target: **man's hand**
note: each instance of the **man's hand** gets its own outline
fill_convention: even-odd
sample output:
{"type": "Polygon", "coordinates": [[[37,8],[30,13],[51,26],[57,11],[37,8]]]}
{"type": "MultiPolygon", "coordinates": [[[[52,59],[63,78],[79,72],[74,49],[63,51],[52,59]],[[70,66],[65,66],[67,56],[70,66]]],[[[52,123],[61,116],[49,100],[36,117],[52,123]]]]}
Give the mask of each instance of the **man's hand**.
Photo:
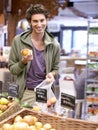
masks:
{"type": "Polygon", "coordinates": [[[29,48],[25,48],[21,50],[22,59],[22,63],[25,64],[27,64],[27,62],[32,60],[33,58],[33,54],[32,50],[28,49],[29,48]]]}
{"type": "Polygon", "coordinates": [[[46,77],[46,82],[53,82],[54,81],[54,77],[52,73],[51,72],[47,74],[46,77]]]}
{"type": "Polygon", "coordinates": [[[33,55],[28,55],[24,57],[22,57],[22,63],[25,64],[29,61],[31,61],[33,59],[33,55]]]}

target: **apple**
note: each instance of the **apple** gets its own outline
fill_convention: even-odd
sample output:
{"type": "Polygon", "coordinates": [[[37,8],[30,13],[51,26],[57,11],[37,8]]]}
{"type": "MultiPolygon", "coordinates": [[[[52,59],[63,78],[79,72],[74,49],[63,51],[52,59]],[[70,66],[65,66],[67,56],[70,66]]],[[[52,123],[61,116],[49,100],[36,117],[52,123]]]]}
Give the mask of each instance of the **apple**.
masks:
{"type": "Polygon", "coordinates": [[[38,106],[33,106],[33,109],[31,110],[38,111],[40,110],[40,107],[38,106]]]}
{"type": "Polygon", "coordinates": [[[25,115],[23,118],[23,122],[25,122],[29,124],[30,125],[34,125],[35,121],[34,122],[34,117],[31,115],[25,115]]]}
{"type": "Polygon", "coordinates": [[[50,100],[47,100],[47,107],[50,107],[52,104],[50,100]]]}
{"type": "Polygon", "coordinates": [[[36,126],[31,125],[30,127],[29,125],[29,130],[37,130],[36,127],[36,126]]]}
{"type": "Polygon", "coordinates": [[[9,100],[3,97],[0,99],[0,104],[5,105],[7,105],[9,102],[9,100]]]}
{"type": "Polygon", "coordinates": [[[53,104],[55,104],[57,100],[56,97],[52,97],[51,99],[50,97],[50,102],[53,104]]]}
{"type": "Polygon", "coordinates": [[[13,126],[11,124],[7,123],[5,123],[4,125],[3,123],[2,130],[13,130],[13,126]]]}
{"type": "Polygon", "coordinates": [[[48,123],[47,123],[43,125],[43,127],[45,130],[49,130],[53,127],[48,123]]]}
{"type": "Polygon", "coordinates": [[[15,124],[14,122],[13,129],[14,130],[29,130],[29,125],[27,123],[23,122],[16,122],[15,124]]]}
{"type": "Polygon", "coordinates": [[[33,115],[34,123],[34,125],[37,121],[38,123],[38,118],[34,116],[33,115]]]}
{"type": "Polygon", "coordinates": [[[41,128],[40,130],[47,130],[45,128],[41,128]]]}
{"type": "Polygon", "coordinates": [[[22,50],[21,51],[22,56],[32,55],[32,50],[31,50],[27,48],[26,48],[22,50]]]}
{"type": "Polygon", "coordinates": [[[43,124],[42,123],[38,121],[38,122],[35,123],[35,125],[38,130],[42,128],[43,126],[43,124]]]}
{"type": "Polygon", "coordinates": [[[22,121],[22,117],[19,115],[18,115],[14,118],[14,122],[21,122],[22,121]]]}
{"type": "Polygon", "coordinates": [[[57,100],[56,97],[53,97],[47,100],[47,106],[49,107],[54,104],[55,104],[57,100]]]}
{"type": "Polygon", "coordinates": [[[3,113],[6,109],[7,111],[8,106],[6,105],[4,105],[0,104],[0,109],[3,113]]]}

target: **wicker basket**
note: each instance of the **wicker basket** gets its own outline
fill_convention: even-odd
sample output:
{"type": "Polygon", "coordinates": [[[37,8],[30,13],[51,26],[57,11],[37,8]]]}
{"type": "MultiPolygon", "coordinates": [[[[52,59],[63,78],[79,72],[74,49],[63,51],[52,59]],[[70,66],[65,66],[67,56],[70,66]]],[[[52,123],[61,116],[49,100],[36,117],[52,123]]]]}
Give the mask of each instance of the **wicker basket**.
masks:
{"type": "Polygon", "coordinates": [[[28,109],[24,108],[22,109],[6,119],[1,122],[0,123],[0,127],[5,123],[13,123],[13,121],[16,115],[17,116],[19,114],[22,116],[24,116],[28,114],[30,114],[37,117],[39,121],[40,121],[44,124],[46,123],[50,123],[54,129],[55,128],[57,130],[96,130],[97,127],[98,129],[98,123],[90,122],[84,120],[69,118],[64,119],[64,118],[56,116],[46,114],[38,113],[28,109]]]}
{"type": "Polygon", "coordinates": [[[24,115],[30,114],[37,117],[39,121],[41,121],[44,125],[46,123],[50,123],[54,129],[55,128],[57,130],[65,130],[66,126],[65,119],[62,118],[57,116],[50,115],[39,113],[36,112],[25,108],[23,108],[23,109],[14,114],[1,122],[0,123],[0,127],[5,123],[13,123],[13,119],[14,119],[16,115],[20,114],[22,116],[26,116],[24,115]]]}
{"type": "Polygon", "coordinates": [[[67,118],[66,121],[66,129],[63,130],[96,130],[97,127],[98,129],[98,123],[93,122],[84,120],[76,119],[71,118],[67,118]]]}
{"type": "Polygon", "coordinates": [[[21,108],[18,102],[14,102],[7,110],[0,115],[0,122],[5,119],[7,118],[21,109],[21,108]]]}

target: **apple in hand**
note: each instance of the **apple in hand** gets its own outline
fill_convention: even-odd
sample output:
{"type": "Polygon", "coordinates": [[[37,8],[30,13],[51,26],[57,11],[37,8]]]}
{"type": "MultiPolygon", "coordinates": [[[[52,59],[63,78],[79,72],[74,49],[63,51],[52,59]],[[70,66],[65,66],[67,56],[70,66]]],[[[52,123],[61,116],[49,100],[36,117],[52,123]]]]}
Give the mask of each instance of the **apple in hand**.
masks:
{"type": "Polygon", "coordinates": [[[28,49],[29,48],[25,48],[21,50],[22,57],[23,56],[32,55],[32,50],[28,49]]]}

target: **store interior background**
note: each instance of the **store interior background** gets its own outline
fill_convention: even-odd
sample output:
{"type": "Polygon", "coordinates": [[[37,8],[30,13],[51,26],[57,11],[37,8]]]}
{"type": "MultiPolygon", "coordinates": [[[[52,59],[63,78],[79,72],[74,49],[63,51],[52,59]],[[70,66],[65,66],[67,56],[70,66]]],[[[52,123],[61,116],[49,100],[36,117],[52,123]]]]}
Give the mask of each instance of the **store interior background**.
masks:
{"type": "MultiPolygon", "coordinates": [[[[26,29],[28,27],[28,23],[25,19],[25,12],[29,5],[33,3],[33,4],[40,3],[45,5],[46,7],[50,12],[51,13],[47,28],[49,32],[51,32],[60,43],[61,49],[64,49],[66,53],[66,56],[61,56],[61,59],[62,63],[61,68],[66,66],[71,67],[77,67],[80,69],[85,67],[86,65],[87,52],[87,48],[88,22],[90,20],[98,20],[98,0],[57,0],[51,1],[53,0],[47,0],[47,4],[45,0],[40,1],[40,0],[35,1],[29,0],[23,0],[19,1],[15,0],[3,0],[0,3],[0,49],[3,56],[9,56],[7,55],[9,54],[5,53],[5,50],[9,51],[11,47],[12,40],[13,38],[18,32],[21,22],[24,22],[24,25],[26,29]]],[[[95,36],[90,39],[90,43],[89,43],[91,50],[95,45],[94,51],[98,51],[98,43],[97,45],[98,37],[96,36],[95,36]]]]}
{"type": "MultiPolygon", "coordinates": [[[[51,19],[49,20],[47,28],[49,32],[51,32],[60,43],[61,49],[64,49],[66,53],[66,56],[61,56],[60,61],[60,73],[66,74],[67,75],[74,79],[75,78],[74,71],[76,69],[79,75],[86,66],[87,54],[87,45],[88,25],[88,21],[91,20],[98,20],[98,0],[47,0],[47,3],[46,0],[19,0],[21,1],[13,0],[1,0],[0,3],[0,54],[0,62],[7,62],[12,40],[14,36],[18,33],[20,33],[16,31],[18,30],[22,20],[23,22],[24,20],[25,26],[27,29],[28,25],[25,19],[25,12],[27,8],[30,4],[34,2],[34,4],[39,3],[44,4],[50,10],[51,14],[51,19]]],[[[4,67],[1,67],[0,72],[0,79],[4,84],[4,90],[5,92],[7,85],[8,87],[8,83],[14,81],[14,77],[8,75],[10,75],[8,69],[1,69],[4,67]]],[[[94,51],[98,51],[98,36],[95,36],[90,39],[90,47],[92,50],[94,43],[95,45],[94,51]]],[[[79,115],[80,113],[80,108],[78,112],[79,115]]],[[[59,84],[62,85],[63,87],[63,84],[59,84]]],[[[59,82],[62,83],[62,82],[63,81],[59,82]]],[[[72,86],[73,88],[73,83],[72,86]]],[[[57,95],[58,97],[58,92],[57,95]]]]}
{"type": "MultiPolygon", "coordinates": [[[[10,50],[13,37],[17,34],[22,20],[23,23],[24,21],[24,25],[26,29],[28,27],[28,23],[25,19],[25,12],[29,5],[33,3],[34,4],[40,3],[46,6],[46,7],[50,12],[51,13],[47,28],[49,32],[51,32],[60,43],[61,49],[64,49],[66,53],[66,56],[61,56],[60,60],[61,62],[60,67],[61,69],[66,67],[74,67],[66,70],[65,71],[69,72],[69,71],[73,72],[74,68],[76,68],[80,71],[78,73],[80,74],[82,68],[86,67],[87,51],[87,47],[88,21],[91,20],[98,20],[98,0],[57,0],[51,1],[53,0],[47,0],[47,2],[44,0],[34,0],[36,1],[28,0],[23,0],[19,1],[15,0],[1,0],[0,3],[0,50],[1,55],[3,55],[3,59],[2,57],[0,58],[3,62],[8,60],[9,49],[10,50]],[[7,59],[4,58],[5,56],[7,59]]],[[[94,51],[98,51],[98,45],[97,40],[98,42],[98,37],[96,36],[95,36],[90,39],[90,48],[92,49],[94,44],[96,44],[95,49],[94,51]]]]}
{"type": "MultiPolygon", "coordinates": [[[[71,53],[71,51],[73,51],[80,56],[86,56],[87,36],[88,19],[97,19],[98,17],[98,4],[97,0],[69,0],[69,2],[66,1],[68,0],[57,0],[59,4],[60,7],[56,8],[58,9],[57,16],[55,13],[55,17],[53,14],[53,18],[50,19],[48,23],[48,29],[58,40],[60,42],[61,48],[65,49],[66,53],[71,53]],[[63,7],[64,5],[65,3],[65,7],[63,7]]],[[[0,48],[2,48],[4,46],[11,46],[11,42],[16,32],[15,30],[15,26],[17,30],[17,24],[18,26],[20,22],[15,25],[13,26],[13,25],[14,18],[13,21],[11,21],[9,20],[11,16],[11,7],[13,10],[12,0],[8,0],[8,3],[6,3],[5,7],[3,7],[3,14],[0,14],[0,27],[2,31],[2,26],[5,34],[0,34],[0,42],[1,40],[0,48]],[[12,32],[13,34],[13,35],[11,34],[12,32]],[[11,29],[9,29],[10,27],[11,29]],[[6,34],[6,38],[5,36],[6,34]]],[[[22,16],[22,12],[21,8],[17,10],[18,15],[18,19],[23,21],[25,19],[23,18],[21,19],[22,16]]],[[[91,48],[93,45],[93,39],[91,39],[91,48]]],[[[4,2],[7,2],[6,0],[2,0],[4,5],[4,2]]],[[[39,3],[44,3],[44,0],[41,2],[39,3]]],[[[98,39],[96,36],[96,43],[98,39]]],[[[12,19],[14,16],[13,14],[12,19]]],[[[52,6],[51,9],[53,8],[52,6]]],[[[29,1],[31,0],[27,0],[29,1]]],[[[24,4],[23,2],[22,4],[24,4]]]]}
{"type": "MultiPolygon", "coordinates": [[[[55,7],[57,12],[53,14],[52,18],[49,20],[47,28],[58,40],[60,42],[61,48],[65,49],[66,53],[69,54],[72,52],[74,52],[73,56],[74,55],[85,57],[86,55],[87,48],[86,50],[87,42],[87,34],[88,20],[91,19],[97,19],[98,17],[98,4],[97,0],[69,0],[67,3],[67,0],[58,0],[55,2],[54,0],[54,4],[58,2],[59,3],[59,7],[55,7]],[[63,7],[64,6],[66,7],[63,7]]],[[[11,46],[11,42],[13,37],[15,36],[17,28],[17,26],[21,22],[17,23],[19,21],[23,21],[25,17],[24,15],[23,17],[21,6],[20,7],[16,12],[14,11],[12,12],[16,13],[17,11],[17,14],[11,14],[11,11],[15,9],[12,8],[14,8],[12,4],[14,4],[12,0],[1,0],[4,2],[0,5],[4,4],[3,11],[0,11],[4,14],[0,14],[0,27],[1,33],[2,33],[2,27],[5,34],[2,34],[0,34],[0,39],[1,43],[0,44],[0,48],[2,48],[4,46],[11,46]],[[18,21],[15,22],[15,18],[13,17],[17,17],[18,21]],[[14,25],[13,21],[14,22],[16,23],[14,25]],[[4,3],[7,2],[6,4],[4,3]]],[[[93,39],[91,39],[91,48],[93,45],[93,39]]],[[[46,1],[42,0],[41,2],[37,1],[42,4],[46,1]]],[[[48,8],[52,10],[53,7],[52,6],[48,8]]],[[[96,43],[98,39],[96,36],[96,43]]],[[[20,2],[23,4],[25,4],[21,2],[23,1],[20,2]]],[[[53,1],[48,1],[51,2],[53,1]]],[[[29,1],[31,0],[27,0],[29,1]]],[[[17,6],[17,4],[15,5],[17,6]]],[[[15,8],[17,9],[17,7],[15,8]]]]}

